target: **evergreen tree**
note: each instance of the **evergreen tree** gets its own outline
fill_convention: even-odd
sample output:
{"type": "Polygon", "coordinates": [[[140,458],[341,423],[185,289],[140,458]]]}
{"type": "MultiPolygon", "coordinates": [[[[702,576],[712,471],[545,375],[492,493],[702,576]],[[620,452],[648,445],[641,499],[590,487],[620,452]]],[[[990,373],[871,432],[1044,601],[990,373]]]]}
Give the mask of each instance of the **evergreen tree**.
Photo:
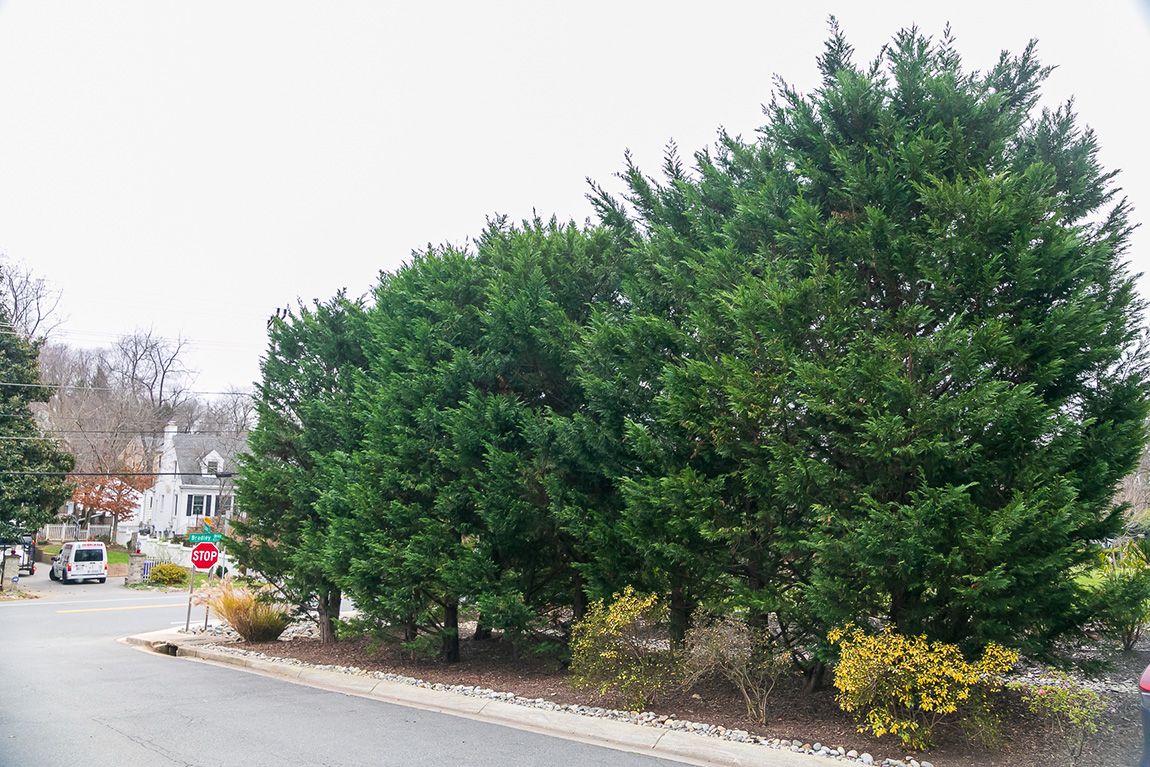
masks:
{"type": "Polygon", "coordinates": [[[842,33],[834,25],[821,66],[824,85],[808,97],[784,85],[755,144],[722,135],[715,153],[697,153],[694,175],[669,161],[664,185],[627,169],[632,214],[600,191],[595,198],[605,220],[628,236],[638,231],[658,267],[643,294],[666,297],[666,307],[648,316],[674,319],[683,353],[668,363],[656,387],[665,418],[684,427],[693,443],[691,466],[704,460],[717,514],[700,533],[727,541],[747,598],[813,637],[847,619],[884,614],[901,630],[953,642],[1003,641],[1039,647],[1080,620],[1081,594],[1071,572],[1091,557],[1092,541],[1115,531],[1120,513],[1111,501],[1115,485],[1137,462],[1146,411],[1145,360],[1138,351],[1140,303],[1123,262],[1130,226],[1109,174],[1099,167],[1094,134],[1078,129],[1071,107],[1034,114],[1039,87],[1049,70],[1038,63],[1033,45],[982,74],[964,72],[949,31],[936,43],[912,29],[901,32],[869,68],[856,67],[842,33]]]}
{"type": "Polygon", "coordinates": [[[609,516],[618,505],[616,488],[584,446],[575,418],[586,412],[586,397],[578,377],[576,348],[594,313],[620,302],[620,266],[614,240],[604,231],[535,220],[514,228],[501,219],[493,222],[478,243],[476,258],[489,269],[483,346],[491,364],[488,381],[481,381],[471,412],[488,414],[470,449],[460,452],[468,467],[484,532],[483,539],[496,579],[488,596],[492,626],[520,632],[543,616],[569,606],[580,617],[587,595],[586,572],[593,567],[592,545],[585,536],[587,520],[609,516]]]}
{"type": "Polygon", "coordinates": [[[248,436],[249,453],[241,455],[236,497],[242,517],[232,524],[237,534],[227,544],[238,562],[268,578],[297,606],[318,611],[321,642],[335,642],[333,621],[340,616],[341,591],[323,564],[322,556],[331,527],[331,514],[338,514],[340,509],[324,508],[324,503],[343,495],[343,480],[334,460],[357,449],[360,433],[355,412],[347,407],[357,375],[367,364],[361,344],[365,333],[363,307],[341,294],[333,299],[274,320],[269,331],[269,350],[261,365],[262,377],[254,398],[258,423],[248,436]]]}
{"type": "Polygon", "coordinates": [[[408,641],[421,632],[440,636],[445,657],[458,658],[458,603],[463,596],[480,609],[482,628],[524,633],[557,608],[585,604],[581,567],[589,558],[580,533],[583,518],[612,491],[610,483],[585,465],[573,445],[571,417],[582,409],[583,396],[575,380],[574,345],[594,305],[619,299],[611,238],[604,234],[537,220],[518,228],[499,218],[491,223],[473,254],[452,249],[430,250],[380,283],[371,315],[371,368],[357,399],[367,426],[364,448],[355,458],[352,494],[355,511],[328,557],[334,568],[343,562],[345,589],[379,621],[406,627],[408,641]]]}
{"type": "Polygon", "coordinates": [[[336,533],[326,550],[327,566],[363,614],[385,625],[405,627],[405,639],[410,642],[425,634],[439,638],[442,653],[451,661],[459,658],[458,630],[460,598],[474,593],[485,578],[475,553],[477,526],[473,500],[454,455],[453,411],[470,397],[483,361],[477,356],[485,306],[483,270],[471,256],[450,248],[417,254],[411,264],[382,277],[368,321],[368,368],[353,404],[364,424],[362,448],[346,462],[348,515],[336,521],[336,533]]]}
{"type": "MultiPolygon", "coordinates": [[[[42,387],[37,364],[41,342],[32,342],[15,333],[3,331],[0,335],[0,411],[3,415],[3,436],[0,442],[0,539],[16,539],[22,533],[32,533],[53,519],[64,502],[70,498],[74,488],[65,475],[74,468],[74,457],[60,450],[40,431],[30,406],[34,402],[46,402],[51,394],[50,389],[42,387]]],[[[0,305],[0,328],[11,328],[7,310],[0,305]]]]}

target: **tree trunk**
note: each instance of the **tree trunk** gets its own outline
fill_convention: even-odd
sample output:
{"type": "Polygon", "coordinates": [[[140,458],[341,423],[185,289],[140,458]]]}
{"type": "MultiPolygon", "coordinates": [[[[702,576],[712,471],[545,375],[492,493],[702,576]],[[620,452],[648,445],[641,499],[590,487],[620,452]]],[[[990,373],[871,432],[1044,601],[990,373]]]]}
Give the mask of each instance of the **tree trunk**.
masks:
{"type": "Polygon", "coordinates": [[[449,600],[445,606],[444,615],[444,628],[443,647],[442,651],[446,661],[453,663],[460,662],[460,648],[458,624],[458,600],[449,600]]]}
{"type": "Polygon", "coordinates": [[[339,589],[330,589],[319,594],[318,600],[318,619],[321,645],[330,645],[336,643],[334,621],[339,618],[342,597],[339,589]]]}
{"type": "Polygon", "coordinates": [[[407,617],[404,626],[404,642],[410,642],[415,640],[418,635],[418,627],[413,614],[407,617]]]}
{"type": "Polygon", "coordinates": [[[587,605],[586,594],[584,588],[584,580],[580,571],[576,570],[574,577],[574,586],[572,606],[573,612],[573,622],[577,623],[583,619],[586,613],[587,605]]]}
{"type": "Polygon", "coordinates": [[[820,689],[824,686],[824,678],[827,666],[821,661],[815,661],[804,673],[805,681],[803,689],[803,693],[808,695],[820,689]]]}
{"type": "Polygon", "coordinates": [[[677,648],[682,646],[689,624],[693,605],[684,585],[677,583],[671,587],[670,622],[669,629],[673,647],[677,648]]]}
{"type": "Polygon", "coordinates": [[[489,640],[492,634],[492,630],[489,626],[485,625],[484,615],[481,612],[478,617],[475,631],[471,639],[475,641],[489,640]]]}

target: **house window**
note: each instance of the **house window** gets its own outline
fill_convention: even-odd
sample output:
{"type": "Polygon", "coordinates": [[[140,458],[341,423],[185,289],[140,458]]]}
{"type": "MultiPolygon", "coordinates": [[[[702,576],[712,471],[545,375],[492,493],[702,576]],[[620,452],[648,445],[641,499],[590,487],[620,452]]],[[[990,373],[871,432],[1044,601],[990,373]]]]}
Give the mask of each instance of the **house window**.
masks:
{"type": "Polygon", "coordinates": [[[218,461],[214,460],[209,460],[206,464],[206,473],[210,475],[215,475],[218,471],[218,461]]]}
{"type": "Polygon", "coordinates": [[[204,516],[206,513],[206,496],[202,495],[190,495],[188,498],[188,503],[186,512],[186,516],[204,516]]]}

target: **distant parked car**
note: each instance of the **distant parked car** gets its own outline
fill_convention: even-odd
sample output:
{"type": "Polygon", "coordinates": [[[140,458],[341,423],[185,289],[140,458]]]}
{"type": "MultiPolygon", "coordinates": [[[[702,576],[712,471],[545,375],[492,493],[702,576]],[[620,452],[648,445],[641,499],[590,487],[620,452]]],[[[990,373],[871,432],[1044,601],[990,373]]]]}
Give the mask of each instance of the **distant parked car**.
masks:
{"type": "Polygon", "coordinates": [[[4,556],[10,556],[19,558],[19,572],[32,576],[35,572],[35,544],[34,539],[31,535],[25,534],[18,540],[6,540],[0,541],[4,556]]]}
{"type": "Polygon", "coordinates": [[[1140,690],[1141,708],[1144,739],[1144,748],[1139,767],[1150,767],[1150,665],[1144,671],[1140,680],[1140,690]]]}
{"type": "Polygon", "coordinates": [[[52,580],[59,580],[65,583],[81,580],[94,579],[101,583],[106,582],[108,557],[105,544],[101,542],[68,542],[63,545],[59,554],[53,557],[49,575],[52,580]]]}

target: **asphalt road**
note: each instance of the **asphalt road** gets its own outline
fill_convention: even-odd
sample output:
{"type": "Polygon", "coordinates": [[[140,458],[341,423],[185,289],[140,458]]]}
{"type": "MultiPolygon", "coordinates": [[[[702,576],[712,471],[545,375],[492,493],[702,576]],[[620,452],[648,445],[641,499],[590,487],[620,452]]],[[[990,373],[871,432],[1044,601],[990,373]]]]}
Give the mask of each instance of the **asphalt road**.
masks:
{"type": "MultiPolygon", "coordinates": [[[[48,580],[46,568],[37,567],[37,575],[22,580],[20,585],[43,594],[39,600],[0,601],[0,767],[40,767],[48,764],[87,767],[233,767],[432,765],[509,767],[516,765],[610,765],[614,767],[670,765],[674,763],[465,719],[297,685],[225,667],[147,653],[115,642],[115,638],[184,624],[187,593],[151,593],[124,589],[121,577],[106,582],[62,585],[48,580]]],[[[203,621],[202,607],[193,614],[203,621]]]]}

